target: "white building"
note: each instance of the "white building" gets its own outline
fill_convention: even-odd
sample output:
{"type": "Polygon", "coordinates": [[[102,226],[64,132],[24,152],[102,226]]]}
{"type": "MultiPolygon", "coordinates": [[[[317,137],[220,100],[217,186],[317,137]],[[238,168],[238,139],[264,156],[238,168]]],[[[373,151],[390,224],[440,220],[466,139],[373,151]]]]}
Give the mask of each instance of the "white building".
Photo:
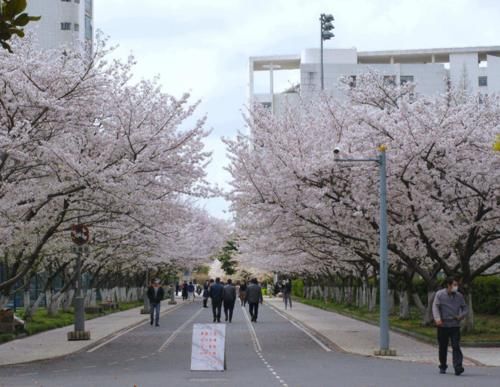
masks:
{"type": "MultiPolygon", "coordinates": [[[[416,93],[427,95],[444,92],[451,86],[466,87],[470,92],[500,93],[500,46],[492,47],[476,47],[412,50],[357,52],[356,48],[348,49],[324,49],[324,89],[335,96],[342,93],[339,84],[340,77],[352,77],[354,82],[357,75],[372,69],[388,77],[392,82],[401,83],[411,81],[416,83],[416,93]]],[[[300,96],[304,98],[320,91],[320,49],[306,49],[299,55],[251,57],[249,61],[249,90],[250,100],[271,107],[275,113],[279,113],[280,107],[286,99],[293,104],[300,96]],[[296,70],[300,72],[300,85],[285,92],[275,93],[275,71],[296,70]],[[269,93],[254,93],[254,84],[255,72],[269,71],[269,93]]]]}
{"type": "Polygon", "coordinates": [[[91,48],[93,37],[93,0],[28,0],[28,4],[27,11],[29,15],[36,16],[41,16],[40,21],[30,23],[27,27],[35,30],[40,44],[43,48],[56,48],[62,45],[69,46],[79,45],[83,42],[88,43],[91,48]]]}

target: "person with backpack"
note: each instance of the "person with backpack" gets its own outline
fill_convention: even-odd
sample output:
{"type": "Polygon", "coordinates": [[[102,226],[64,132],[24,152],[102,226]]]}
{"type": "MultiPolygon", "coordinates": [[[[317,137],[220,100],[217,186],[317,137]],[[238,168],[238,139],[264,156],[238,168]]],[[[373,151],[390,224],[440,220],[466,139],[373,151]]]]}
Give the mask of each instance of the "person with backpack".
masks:
{"type": "Polygon", "coordinates": [[[236,298],[236,287],[232,284],[232,280],[228,278],[226,286],[224,286],[223,303],[225,317],[225,321],[232,322],[233,312],[235,304],[236,298]]]}

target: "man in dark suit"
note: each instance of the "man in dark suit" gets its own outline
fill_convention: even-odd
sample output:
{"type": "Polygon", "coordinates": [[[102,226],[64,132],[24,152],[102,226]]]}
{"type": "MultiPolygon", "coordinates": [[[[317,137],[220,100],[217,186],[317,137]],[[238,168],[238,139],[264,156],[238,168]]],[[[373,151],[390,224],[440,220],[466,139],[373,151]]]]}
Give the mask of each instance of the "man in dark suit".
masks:
{"type": "Polygon", "coordinates": [[[156,279],[151,286],[147,289],[147,294],[150,304],[150,324],[153,325],[153,321],[155,321],[155,326],[157,327],[159,326],[160,308],[160,303],[164,296],[164,291],[160,284],[160,280],[156,279]]]}
{"type": "Polygon", "coordinates": [[[224,296],[224,288],[220,282],[220,278],[216,278],[215,283],[210,286],[209,291],[209,296],[211,299],[213,315],[213,322],[220,322],[221,313],[221,309],[224,296]]]}
{"type": "Polygon", "coordinates": [[[225,317],[225,321],[229,321],[231,324],[232,320],[233,312],[236,299],[236,287],[232,284],[232,280],[228,278],[227,283],[224,287],[224,293],[223,302],[225,317]]]}
{"type": "Polygon", "coordinates": [[[249,306],[249,310],[251,317],[251,322],[257,322],[259,303],[261,304],[263,303],[263,299],[261,287],[258,283],[256,278],[252,279],[250,284],[247,288],[246,296],[246,300],[248,301],[249,306]]]}

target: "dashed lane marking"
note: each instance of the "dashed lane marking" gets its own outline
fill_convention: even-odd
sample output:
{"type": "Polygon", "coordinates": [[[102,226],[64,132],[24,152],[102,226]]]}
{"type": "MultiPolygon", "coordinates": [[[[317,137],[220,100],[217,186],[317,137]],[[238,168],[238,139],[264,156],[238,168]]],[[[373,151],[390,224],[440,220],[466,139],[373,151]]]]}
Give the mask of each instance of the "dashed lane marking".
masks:
{"type": "Polygon", "coordinates": [[[163,352],[170,343],[173,342],[179,333],[183,331],[191,322],[195,320],[198,315],[203,311],[203,309],[199,309],[196,313],[172,333],[160,347],[157,352],[163,352]]]}
{"type": "MultiPolygon", "coordinates": [[[[143,321],[145,322],[140,323],[113,336],[109,339],[94,347],[88,350],[87,349],[87,353],[91,353],[103,347],[113,341],[137,328],[147,324],[148,320],[143,321]]],[[[179,305],[166,310],[165,312],[160,315],[163,316],[175,311],[185,304],[179,304],[179,305]]]]}
{"type": "Polygon", "coordinates": [[[262,348],[254,328],[246,311],[244,308],[243,311],[252,340],[254,348],[254,350],[258,356],[262,361],[267,368],[273,375],[280,384],[284,387],[289,387],[285,382],[277,373],[273,368],[267,361],[264,356],[262,352],[262,348]]]}

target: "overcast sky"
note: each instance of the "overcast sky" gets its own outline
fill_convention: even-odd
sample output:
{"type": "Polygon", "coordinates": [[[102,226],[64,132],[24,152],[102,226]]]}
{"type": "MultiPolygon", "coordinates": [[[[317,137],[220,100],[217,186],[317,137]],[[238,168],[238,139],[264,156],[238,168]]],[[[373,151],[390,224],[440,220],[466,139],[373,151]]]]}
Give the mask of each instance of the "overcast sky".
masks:
{"type": "MultiPolygon", "coordinates": [[[[378,50],[500,45],[500,0],[339,0],[335,1],[307,0],[94,0],[95,26],[109,36],[111,43],[120,45],[115,55],[125,58],[131,51],[138,61],[135,73],[143,79],[159,75],[165,92],[178,96],[187,91],[202,102],[197,114],[208,114],[208,127],[214,129],[207,143],[208,148],[214,152],[213,161],[209,169],[209,179],[223,186],[228,179],[223,167],[227,162],[221,136],[231,137],[243,127],[241,112],[246,102],[248,78],[248,57],[275,54],[299,54],[303,48],[319,47],[319,14],[330,13],[335,17],[335,38],[325,44],[325,48],[343,48],[356,47],[359,51],[378,50]]],[[[204,204],[213,215],[228,218],[227,204],[221,199],[213,199],[204,204]]],[[[289,73],[285,78],[279,78],[278,89],[296,81],[289,73]]]]}

